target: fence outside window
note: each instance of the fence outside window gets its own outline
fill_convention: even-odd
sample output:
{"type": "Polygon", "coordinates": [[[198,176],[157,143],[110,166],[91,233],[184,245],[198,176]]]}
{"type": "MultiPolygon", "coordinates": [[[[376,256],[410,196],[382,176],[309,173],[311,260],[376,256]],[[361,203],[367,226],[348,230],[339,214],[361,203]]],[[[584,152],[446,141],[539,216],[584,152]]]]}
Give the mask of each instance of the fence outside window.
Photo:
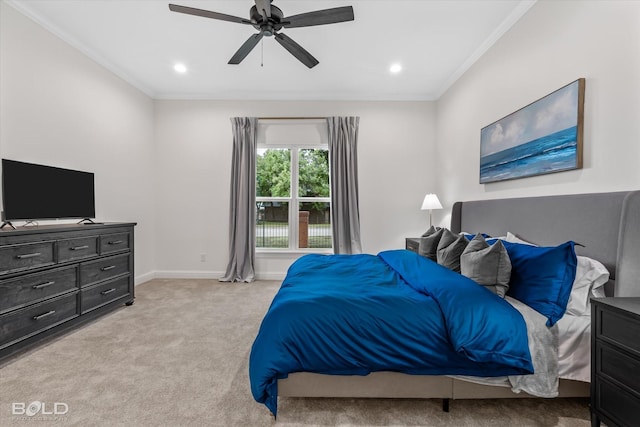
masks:
{"type": "MultiPolygon", "coordinates": [[[[289,202],[256,202],[256,248],[289,248],[289,202]]],[[[305,202],[299,203],[298,218],[298,248],[332,248],[332,236],[329,203],[321,202],[305,202]]]]}

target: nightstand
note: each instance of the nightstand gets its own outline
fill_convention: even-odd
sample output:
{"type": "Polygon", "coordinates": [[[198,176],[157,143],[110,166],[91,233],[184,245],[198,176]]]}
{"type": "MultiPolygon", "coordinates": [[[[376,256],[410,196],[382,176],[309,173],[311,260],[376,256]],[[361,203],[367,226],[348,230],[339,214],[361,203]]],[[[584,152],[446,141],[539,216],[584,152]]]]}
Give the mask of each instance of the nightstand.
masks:
{"type": "Polygon", "coordinates": [[[405,238],[405,249],[418,253],[419,251],[420,238],[405,238]]]}
{"type": "Polygon", "coordinates": [[[599,426],[601,420],[610,426],[637,426],[640,412],[640,298],[592,298],[592,336],[591,417],[593,427],[599,426]]]}

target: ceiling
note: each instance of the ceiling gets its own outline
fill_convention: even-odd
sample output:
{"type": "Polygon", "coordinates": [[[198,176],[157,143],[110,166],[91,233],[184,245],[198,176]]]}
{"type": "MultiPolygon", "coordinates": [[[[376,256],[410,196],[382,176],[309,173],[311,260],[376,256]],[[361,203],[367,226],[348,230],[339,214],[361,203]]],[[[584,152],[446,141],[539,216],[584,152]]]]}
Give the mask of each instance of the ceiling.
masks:
{"type": "Polygon", "coordinates": [[[248,18],[252,0],[5,0],[11,5],[154,99],[279,100],[435,100],[454,82],[534,4],[536,0],[338,0],[274,0],[275,4],[288,16],[321,9],[353,5],[355,21],[321,26],[285,29],[281,31],[295,40],[321,62],[310,70],[293,57],[272,38],[265,38],[240,65],[227,65],[228,61],[244,41],[257,31],[251,26],[171,12],[167,4],[172,3],[248,18]],[[186,65],[187,73],[177,74],[172,67],[179,62],[186,65]],[[388,69],[394,63],[402,64],[402,71],[393,75],[388,69]]]}

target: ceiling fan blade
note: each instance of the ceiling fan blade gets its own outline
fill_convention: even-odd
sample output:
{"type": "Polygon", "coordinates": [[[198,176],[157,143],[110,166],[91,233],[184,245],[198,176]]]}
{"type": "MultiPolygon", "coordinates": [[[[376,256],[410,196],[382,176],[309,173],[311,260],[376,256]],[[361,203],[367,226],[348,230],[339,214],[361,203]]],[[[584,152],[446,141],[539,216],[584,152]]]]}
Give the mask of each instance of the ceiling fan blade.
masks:
{"type": "Polygon", "coordinates": [[[232,64],[236,65],[243,61],[243,60],[253,49],[263,37],[263,33],[258,33],[251,36],[238,50],[229,61],[228,64],[232,64]]]}
{"type": "Polygon", "coordinates": [[[285,28],[303,27],[328,24],[350,21],[354,20],[353,6],[346,6],[342,7],[321,10],[295,15],[283,19],[282,23],[285,28]]]}
{"type": "Polygon", "coordinates": [[[277,33],[275,36],[277,42],[279,43],[288,51],[300,61],[309,68],[312,68],[319,63],[312,55],[292,39],[284,34],[277,33]]]}
{"type": "Polygon", "coordinates": [[[271,17],[271,1],[269,0],[255,0],[256,7],[258,11],[264,18],[268,18],[271,17]]]}
{"type": "Polygon", "coordinates": [[[169,4],[169,9],[172,11],[192,15],[198,16],[225,21],[252,25],[251,21],[246,19],[230,15],[195,8],[172,4],[169,4]]]}

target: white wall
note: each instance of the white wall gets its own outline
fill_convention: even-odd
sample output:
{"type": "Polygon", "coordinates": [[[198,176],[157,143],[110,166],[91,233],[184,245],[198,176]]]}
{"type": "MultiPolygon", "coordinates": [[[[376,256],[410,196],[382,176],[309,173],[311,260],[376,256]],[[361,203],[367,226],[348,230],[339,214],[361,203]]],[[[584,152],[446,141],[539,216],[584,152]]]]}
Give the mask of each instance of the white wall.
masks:
{"type": "Polygon", "coordinates": [[[449,220],[445,213],[454,201],[525,196],[597,192],[640,189],[640,119],[640,1],[540,1],[439,99],[437,105],[437,153],[440,179],[438,185],[446,209],[438,213],[440,221],[446,224],[449,220]],[[586,77],[584,145],[584,167],[579,170],[483,185],[479,184],[479,150],[480,128],[579,78],[586,77]]]}
{"type": "MultiPolygon", "coordinates": [[[[229,118],[235,116],[303,116],[360,115],[359,159],[362,237],[365,253],[403,246],[403,238],[425,230],[428,219],[419,208],[424,193],[436,191],[446,208],[433,214],[443,224],[448,223],[449,208],[455,200],[640,189],[640,122],[637,118],[640,105],[640,1],[540,1],[436,102],[267,102],[153,101],[4,3],[0,3],[0,156],[96,172],[97,218],[112,221],[136,221],[136,275],[219,277],[227,263],[229,182],[232,134],[229,118]],[[480,128],[580,77],[586,77],[584,169],[485,185],[478,184],[480,128]],[[206,262],[200,262],[200,254],[206,254],[206,262]]],[[[290,254],[259,257],[256,270],[260,277],[281,277],[293,258],[290,254]]]]}
{"type": "MultiPolygon", "coordinates": [[[[424,193],[434,191],[436,175],[435,144],[435,104],[431,102],[254,102],[156,101],[152,100],[6,4],[1,2],[2,11],[0,66],[0,157],[91,171],[96,173],[97,219],[109,221],[136,221],[136,273],[138,281],[155,276],[220,277],[227,264],[229,183],[232,135],[229,118],[235,116],[307,116],[360,115],[359,160],[362,238],[364,251],[372,252],[404,245],[404,236],[416,235],[426,229],[427,217],[419,208],[424,193]]],[[[256,268],[259,277],[281,278],[295,255],[259,256],[256,268]]]]}
{"type": "Polygon", "coordinates": [[[136,275],[139,281],[154,270],[155,235],[153,203],[154,174],[153,149],[153,101],[149,98],[9,6],[0,1],[0,157],[94,172],[96,191],[96,216],[98,220],[137,222],[135,259],[136,275]]]}
{"type": "MultiPolygon", "coordinates": [[[[419,209],[425,193],[434,191],[437,162],[433,156],[435,129],[434,102],[289,102],[156,101],[156,164],[158,169],[156,209],[157,213],[158,275],[165,277],[218,277],[224,272],[228,258],[228,210],[232,136],[230,118],[236,116],[307,116],[350,115],[360,116],[359,140],[358,144],[361,222],[361,230],[364,252],[374,253],[384,249],[404,247],[404,236],[413,236],[427,228],[427,215],[419,209]],[[206,253],[206,262],[201,262],[199,256],[206,253]]],[[[290,254],[258,255],[256,265],[257,276],[264,278],[281,278],[295,256],[290,254]]]]}

